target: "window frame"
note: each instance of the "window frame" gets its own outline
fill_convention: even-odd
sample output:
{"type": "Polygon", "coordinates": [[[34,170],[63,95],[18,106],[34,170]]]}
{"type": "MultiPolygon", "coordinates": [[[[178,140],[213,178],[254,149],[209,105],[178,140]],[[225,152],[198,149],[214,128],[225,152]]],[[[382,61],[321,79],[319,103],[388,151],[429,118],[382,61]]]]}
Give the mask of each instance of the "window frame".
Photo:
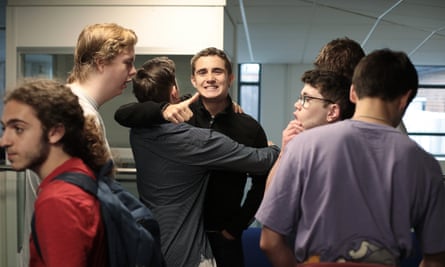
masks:
{"type": "MultiPolygon", "coordinates": [[[[436,137],[445,137],[445,132],[440,130],[438,131],[427,132],[425,131],[410,131],[409,127],[406,127],[407,135],[413,140],[420,146],[430,153],[437,159],[445,159],[445,151],[442,153],[433,153],[431,152],[419,142],[412,137],[423,136],[429,136],[433,138],[436,137]]],[[[415,67],[418,71],[419,77],[419,84],[418,89],[441,89],[445,90],[445,79],[437,83],[430,83],[427,81],[423,81],[421,77],[422,73],[418,69],[444,69],[445,67],[441,65],[435,66],[423,65],[419,65],[415,67]]],[[[417,92],[416,98],[420,96],[417,92]]],[[[429,111],[424,109],[422,110],[429,111]]],[[[445,143],[445,138],[444,141],[445,143]]]]}
{"type": "Polygon", "coordinates": [[[239,64],[238,65],[238,97],[239,104],[242,108],[243,106],[243,87],[257,87],[257,92],[258,96],[257,97],[258,99],[257,108],[256,112],[257,116],[252,115],[254,114],[248,114],[257,120],[258,121],[260,121],[261,115],[260,110],[261,112],[261,87],[262,69],[262,65],[259,63],[241,63],[239,64]],[[258,81],[254,82],[250,81],[243,81],[242,76],[243,78],[243,75],[242,66],[246,64],[257,64],[258,66],[258,81]]]}

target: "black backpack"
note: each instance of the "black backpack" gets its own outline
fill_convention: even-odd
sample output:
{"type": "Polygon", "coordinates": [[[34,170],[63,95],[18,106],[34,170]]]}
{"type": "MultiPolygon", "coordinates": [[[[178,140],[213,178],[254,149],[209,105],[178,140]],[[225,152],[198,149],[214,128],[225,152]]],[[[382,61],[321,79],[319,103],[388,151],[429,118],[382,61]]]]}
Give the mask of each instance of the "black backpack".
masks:
{"type": "MultiPolygon", "coordinates": [[[[70,172],[61,174],[54,179],[62,180],[77,185],[85,191],[97,197],[100,202],[102,219],[105,227],[106,235],[108,245],[109,267],[152,267],[165,266],[165,262],[161,252],[159,224],[155,219],[150,209],[143,204],[133,195],[124,189],[119,183],[107,176],[113,166],[113,162],[109,161],[101,170],[97,177],[97,181],[86,174],[70,172]]],[[[37,251],[41,258],[41,252],[35,229],[35,219],[33,214],[32,223],[32,235],[37,251]]]]}

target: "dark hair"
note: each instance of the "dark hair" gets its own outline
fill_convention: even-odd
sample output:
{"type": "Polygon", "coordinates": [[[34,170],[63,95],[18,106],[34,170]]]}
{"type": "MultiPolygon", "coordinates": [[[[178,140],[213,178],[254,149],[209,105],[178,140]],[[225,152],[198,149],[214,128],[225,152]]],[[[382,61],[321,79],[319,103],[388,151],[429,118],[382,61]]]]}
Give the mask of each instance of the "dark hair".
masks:
{"type": "Polygon", "coordinates": [[[85,119],[84,115],[77,96],[73,94],[70,88],[63,84],[56,81],[44,79],[27,80],[5,96],[5,103],[12,100],[31,106],[35,111],[37,117],[40,121],[42,125],[44,137],[47,141],[47,134],[50,129],[61,124],[65,129],[65,133],[60,142],[65,152],[72,156],[81,158],[92,170],[97,171],[110,157],[102,134],[96,126],[94,119],[85,119]]]}
{"type": "Polygon", "coordinates": [[[412,94],[408,100],[408,105],[417,93],[418,87],[418,78],[417,71],[407,55],[403,52],[398,52],[387,49],[383,49],[381,50],[377,50],[362,59],[356,67],[352,81],[358,98],[369,97],[377,97],[387,101],[391,101],[403,95],[410,90],[412,90],[412,94]]]}
{"type": "Polygon", "coordinates": [[[350,80],[352,80],[354,69],[358,63],[365,55],[365,53],[361,46],[357,42],[346,37],[342,38],[338,38],[331,41],[324,46],[319,53],[314,63],[315,67],[319,69],[333,71],[343,75],[350,80]]]}
{"type": "Polygon", "coordinates": [[[161,102],[165,101],[169,102],[172,86],[177,86],[175,76],[175,63],[167,57],[156,57],[147,61],[143,64],[142,68],[138,69],[133,81],[133,93],[139,102],[144,102],[149,100],[157,102],[161,102]]]}
{"type": "Polygon", "coordinates": [[[330,71],[316,69],[307,71],[303,74],[301,79],[303,83],[308,84],[317,89],[323,97],[330,100],[334,102],[340,106],[340,120],[346,119],[352,117],[356,105],[352,103],[349,98],[350,85],[350,81],[344,76],[334,72],[330,71]]]}
{"type": "Polygon", "coordinates": [[[214,47],[209,47],[202,50],[193,56],[191,60],[191,75],[193,76],[196,70],[195,66],[198,59],[202,57],[213,56],[217,56],[224,60],[225,66],[226,69],[229,75],[233,74],[232,64],[229,58],[226,53],[222,50],[218,49],[214,47]]]}

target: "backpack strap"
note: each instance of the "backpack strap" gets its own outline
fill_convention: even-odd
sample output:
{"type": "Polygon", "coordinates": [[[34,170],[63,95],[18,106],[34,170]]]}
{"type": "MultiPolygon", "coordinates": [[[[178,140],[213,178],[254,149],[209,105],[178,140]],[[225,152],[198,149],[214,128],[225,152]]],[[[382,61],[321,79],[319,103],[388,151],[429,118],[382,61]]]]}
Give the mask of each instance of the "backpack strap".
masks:
{"type": "Polygon", "coordinates": [[[97,192],[98,188],[97,182],[91,177],[83,173],[70,172],[66,172],[59,175],[54,178],[54,180],[59,179],[57,180],[62,180],[69,183],[76,185],[85,191],[94,196],[97,196],[97,192]]]}
{"type": "Polygon", "coordinates": [[[31,223],[31,232],[32,238],[34,242],[35,247],[38,254],[42,260],[43,262],[43,256],[42,258],[40,246],[37,237],[37,235],[35,227],[35,213],[33,212],[31,223]]]}
{"type": "MultiPolygon", "coordinates": [[[[69,183],[73,184],[79,187],[88,193],[96,197],[97,197],[97,193],[98,187],[96,180],[89,176],[83,173],[73,172],[67,172],[59,175],[55,177],[52,181],[56,180],[62,180],[69,183]]],[[[42,253],[41,255],[41,249],[38,241],[36,229],[35,224],[35,213],[33,212],[31,223],[31,233],[37,253],[43,261],[42,253]]]]}
{"type": "Polygon", "coordinates": [[[96,174],[97,180],[102,179],[104,177],[109,177],[114,166],[114,163],[112,159],[109,159],[101,168],[96,174]]]}

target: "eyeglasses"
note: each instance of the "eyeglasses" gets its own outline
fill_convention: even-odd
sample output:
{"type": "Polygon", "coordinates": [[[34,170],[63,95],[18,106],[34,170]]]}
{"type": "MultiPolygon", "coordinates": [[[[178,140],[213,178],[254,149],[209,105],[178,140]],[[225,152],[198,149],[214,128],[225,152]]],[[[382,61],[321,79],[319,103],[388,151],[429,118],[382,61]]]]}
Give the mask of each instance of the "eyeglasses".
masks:
{"type": "Polygon", "coordinates": [[[331,100],[317,97],[315,97],[307,95],[300,95],[298,99],[297,100],[301,105],[304,108],[308,108],[309,106],[310,100],[313,100],[311,99],[327,102],[331,104],[335,104],[335,102],[331,100]]]}

